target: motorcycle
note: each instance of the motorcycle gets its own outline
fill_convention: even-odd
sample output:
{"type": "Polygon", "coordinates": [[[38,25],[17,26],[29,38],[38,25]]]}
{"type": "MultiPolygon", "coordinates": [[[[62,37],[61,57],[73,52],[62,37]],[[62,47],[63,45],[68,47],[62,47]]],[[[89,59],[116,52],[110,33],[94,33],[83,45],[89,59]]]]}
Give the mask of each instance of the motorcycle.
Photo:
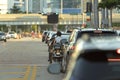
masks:
{"type": "Polygon", "coordinates": [[[53,51],[52,58],[54,62],[59,62],[61,65],[63,55],[61,49],[61,44],[55,44],[53,47],[53,51]]]}
{"type": "Polygon", "coordinates": [[[64,49],[65,45],[65,44],[67,40],[66,39],[62,39],[60,44],[56,44],[54,45],[52,50],[53,50],[51,54],[50,52],[50,58],[49,56],[50,60],[50,63],[54,64],[55,63],[59,64],[61,68],[60,68],[62,73],[65,73],[64,64],[64,58],[63,60],[64,56],[63,58],[65,47],[64,49]]]}

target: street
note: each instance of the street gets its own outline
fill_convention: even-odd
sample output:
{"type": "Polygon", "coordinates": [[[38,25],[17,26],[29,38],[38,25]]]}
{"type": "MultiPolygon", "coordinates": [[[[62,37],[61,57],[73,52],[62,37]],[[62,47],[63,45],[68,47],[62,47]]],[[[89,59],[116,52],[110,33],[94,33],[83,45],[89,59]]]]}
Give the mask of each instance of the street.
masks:
{"type": "Polygon", "coordinates": [[[47,72],[47,68],[49,64],[48,59],[48,55],[47,46],[44,42],[43,44],[40,39],[22,38],[24,39],[11,39],[6,42],[6,43],[1,41],[0,44],[0,80],[62,80],[62,79],[64,76],[64,74],[60,73],[62,74],[51,74],[47,72]]]}

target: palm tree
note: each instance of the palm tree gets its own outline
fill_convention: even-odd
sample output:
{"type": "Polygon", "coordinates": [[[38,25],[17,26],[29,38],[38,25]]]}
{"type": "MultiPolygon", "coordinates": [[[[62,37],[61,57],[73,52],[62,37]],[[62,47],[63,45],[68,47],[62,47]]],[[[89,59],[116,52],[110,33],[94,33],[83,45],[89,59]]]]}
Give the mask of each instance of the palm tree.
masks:
{"type": "Polygon", "coordinates": [[[11,13],[20,13],[20,8],[18,8],[18,7],[14,5],[11,9],[10,8],[11,13]]]}

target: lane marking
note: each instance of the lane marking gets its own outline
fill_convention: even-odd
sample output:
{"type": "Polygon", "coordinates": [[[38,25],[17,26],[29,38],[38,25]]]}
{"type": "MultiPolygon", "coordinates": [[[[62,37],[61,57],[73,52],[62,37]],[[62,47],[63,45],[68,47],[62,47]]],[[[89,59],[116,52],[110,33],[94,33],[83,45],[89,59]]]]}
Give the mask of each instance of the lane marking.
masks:
{"type": "Polygon", "coordinates": [[[23,79],[24,80],[28,80],[28,78],[30,74],[31,66],[28,66],[26,72],[25,71],[25,75],[23,79]]]}
{"type": "Polygon", "coordinates": [[[31,80],[36,80],[37,68],[37,66],[34,66],[32,71],[32,75],[31,80]]]}

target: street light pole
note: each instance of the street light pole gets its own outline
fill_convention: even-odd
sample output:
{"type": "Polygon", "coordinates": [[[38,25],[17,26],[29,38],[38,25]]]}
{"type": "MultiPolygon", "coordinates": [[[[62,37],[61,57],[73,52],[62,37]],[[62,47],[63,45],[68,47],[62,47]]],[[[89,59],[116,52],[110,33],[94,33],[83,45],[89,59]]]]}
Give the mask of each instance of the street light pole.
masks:
{"type": "Polygon", "coordinates": [[[28,14],[28,0],[26,0],[26,14],[28,14]]]}
{"type": "Polygon", "coordinates": [[[61,14],[64,12],[62,11],[63,9],[63,0],[61,0],[61,14]]]}

